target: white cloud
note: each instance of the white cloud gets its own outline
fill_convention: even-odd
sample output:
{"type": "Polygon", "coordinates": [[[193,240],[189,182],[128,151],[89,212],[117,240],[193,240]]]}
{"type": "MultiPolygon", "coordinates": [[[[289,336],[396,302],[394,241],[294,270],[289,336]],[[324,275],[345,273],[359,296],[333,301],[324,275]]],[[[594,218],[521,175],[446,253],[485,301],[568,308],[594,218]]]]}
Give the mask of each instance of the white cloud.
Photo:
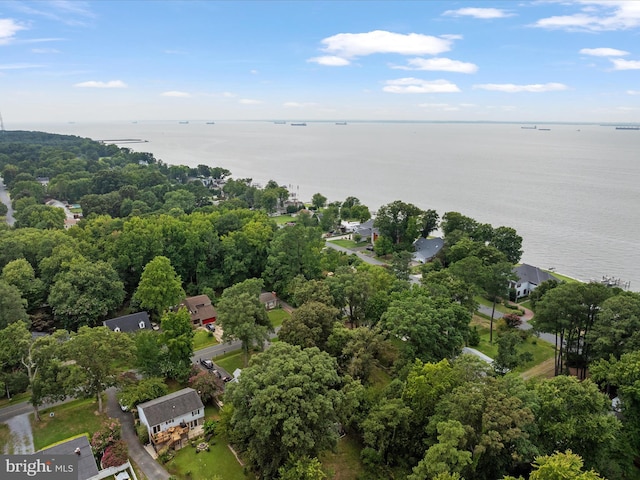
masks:
{"type": "Polygon", "coordinates": [[[50,48],[33,48],[30,52],[37,54],[56,54],[60,53],[60,51],[56,49],[50,48]]]}
{"type": "Polygon", "coordinates": [[[456,85],[446,80],[436,80],[430,81],[409,77],[387,81],[383,91],[391,93],[397,93],[401,94],[408,93],[450,93],[459,92],[460,90],[456,85]]]}
{"type": "Polygon", "coordinates": [[[237,95],[231,92],[223,92],[222,95],[225,98],[233,98],[237,96],[237,95]]]}
{"type": "Polygon", "coordinates": [[[89,88],[127,88],[126,84],[120,80],[115,80],[106,82],[98,81],[88,81],[75,84],[74,83],[74,87],[89,88]]]}
{"type": "Polygon", "coordinates": [[[321,41],[324,46],[324,51],[344,59],[380,53],[393,53],[405,55],[435,55],[451,50],[452,39],[413,33],[407,34],[401,34],[379,30],[363,33],[342,33],[326,38],[321,41]]]}
{"type": "Polygon", "coordinates": [[[26,27],[17,23],[12,19],[5,18],[7,19],[0,19],[0,45],[8,44],[12,41],[16,33],[21,30],[25,30],[26,27]]]}
{"type": "Polygon", "coordinates": [[[344,58],[336,56],[321,56],[319,57],[314,57],[307,60],[307,62],[316,63],[327,66],[345,66],[350,64],[351,62],[344,58]]]}
{"type": "Polygon", "coordinates": [[[514,14],[506,12],[505,10],[494,8],[478,8],[468,7],[455,10],[449,10],[444,12],[443,15],[448,16],[469,16],[480,19],[486,19],[503,18],[513,16],[514,14]]]}
{"type": "Polygon", "coordinates": [[[440,71],[445,71],[461,73],[475,73],[478,69],[477,65],[471,63],[448,59],[449,58],[433,58],[429,59],[419,58],[413,58],[408,60],[408,66],[395,66],[394,69],[413,70],[440,71]]]}
{"type": "Polygon", "coordinates": [[[640,61],[636,60],[612,59],[611,60],[614,65],[614,70],[640,70],[640,61]]]}
{"type": "Polygon", "coordinates": [[[609,57],[629,55],[629,52],[612,48],[584,48],[579,51],[580,54],[594,56],[609,57]]]}
{"type": "Polygon", "coordinates": [[[547,83],[545,84],[532,84],[526,85],[504,84],[486,84],[474,85],[473,88],[491,91],[498,91],[510,93],[529,92],[534,93],[565,90],[569,87],[560,83],[547,83]]]}
{"type": "Polygon", "coordinates": [[[191,97],[191,94],[187,92],[177,91],[167,91],[160,94],[161,96],[168,97],[188,98],[191,97]]]}
{"type": "Polygon", "coordinates": [[[640,91],[638,90],[627,90],[627,92],[626,93],[630,95],[640,95],[640,91]]]}
{"type": "Polygon", "coordinates": [[[259,71],[255,69],[251,69],[253,70],[250,70],[250,73],[253,75],[255,75],[259,73],[259,71]]]}
{"type": "Polygon", "coordinates": [[[41,68],[42,66],[43,65],[22,63],[20,64],[0,64],[0,70],[17,70],[24,69],[37,68],[41,68]]]}
{"type": "Polygon", "coordinates": [[[624,0],[580,0],[575,4],[582,5],[581,12],[572,15],[554,16],[538,20],[534,25],[541,28],[586,31],[607,31],[632,29],[640,26],[640,2],[624,0]]]}
{"type": "Polygon", "coordinates": [[[239,102],[240,104],[247,105],[255,105],[263,103],[262,101],[254,99],[248,99],[244,98],[246,99],[240,99],[239,102]]]}
{"type": "Polygon", "coordinates": [[[311,102],[286,102],[282,105],[287,108],[297,108],[314,107],[318,105],[317,103],[311,102]]]}

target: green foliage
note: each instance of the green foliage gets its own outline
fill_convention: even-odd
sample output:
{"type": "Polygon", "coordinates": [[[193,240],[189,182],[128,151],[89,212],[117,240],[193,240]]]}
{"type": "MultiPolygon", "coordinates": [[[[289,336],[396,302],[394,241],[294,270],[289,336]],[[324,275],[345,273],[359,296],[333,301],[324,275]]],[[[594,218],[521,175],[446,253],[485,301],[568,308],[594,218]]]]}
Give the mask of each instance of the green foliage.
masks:
{"type": "Polygon", "coordinates": [[[340,390],[340,379],[337,373],[335,360],[316,348],[304,349],[279,341],[263,353],[253,358],[250,366],[243,370],[241,383],[228,384],[224,402],[234,406],[228,429],[237,445],[247,452],[245,456],[251,468],[257,470],[266,478],[271,478],[289,461],[297,461],[305,456],[314,457],[320,452],[333,447],[336,443],[338,418],[336,411],[345,397],[340,390]]]}
{"type": "Polygon", "coordinates": [[[157,256],[144,267],[139,285],[134,295],[134,299],[144,308],[152,309],[158,316],[165,310],[172,306],[178,305],[185,297],[185,293],[182,287],[180,277],[177,275],[168,258],[163,256],[157,256]]]}
{"type": "Polygon", "coordinates": [[[313,347],[317,347],[325,351],[327,347],[327,341],[332,330],[334,322],[338,319],[338,310],[321,303],[311,301],[304,304],[294,311],[291,316],[283,321],[282,327],[278,334],[279,339],[294,345],[298,345],[303,348],[313,347]]]}
{"type": "Polygon", "coordinates": [[[280,468],[278,472],[280,480],[323,480],[328,478],[326,473],[323,471],[321,462],[316,458],[303,457],[280,468]]]}
{"type": "Polygon", "coordinates": [[[142,445],[146,445],[150,442],[149,433],[147,427],[143,424],[139,423],[135,428],[138,439],[142,445]]]}
{"type": "Polygon", "coordinates": [[[9,325],[16,322],[28,322],[29,318],[26,312],[27,300],[23,299],[18,288],[0,279],[0,329],[4,329],[9,325]]]}
{"type": "Polygon", "coordinates": [[[164,372],[168,377],[184,381],[188,378],[191,365],[191,358],[193,355],[193,342],[194,332],[192,327],[190,314],[186,307],[182,307],[177,311],[168,311],[163,314],[161,321],[161,330],[162,328],[161,342],[166,348],[166,355],[164,359],[164,364],[171,367],[164,372]]]}
{"type": "Polygon", "coordinates": [[[2,270],[2,280],[18,288],[22,297],[26,299],[28,303],[27,308],[30,310],[40,306],[43,300],[44,286],[42,281],[38,278],[36,278],[34,270],[30,263],[25,258],[20,258],[7,263],[2,270]]]}
{"type": "Polygon", "coordinates": [[[167,385],[162,378],[154,377],[150,377],[136,382],[123,388],[118,395],[119,402],[123,405],[127,406],[132,411],[138,404],[158,398],[169,393],[167,385]]]}

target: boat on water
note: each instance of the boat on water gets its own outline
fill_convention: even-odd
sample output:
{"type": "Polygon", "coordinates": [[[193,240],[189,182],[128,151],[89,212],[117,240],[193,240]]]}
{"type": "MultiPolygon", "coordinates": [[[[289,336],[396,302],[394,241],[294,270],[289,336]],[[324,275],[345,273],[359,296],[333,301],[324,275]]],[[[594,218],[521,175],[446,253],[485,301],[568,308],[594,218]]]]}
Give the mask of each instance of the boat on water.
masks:
{"type": "Polygon", "coordinates": [[[540,128],[537,130],[542,131],[549,131],[552,129],[548,128],[540,128]]]}
{"type": "Polygon", "coordinates": [[[537,129],[537,126],[535,125],[531,126],[521,126],[521,129],[537,129]]]}
{"type": "Polygon", "coordinates": [[[291,123],[291,126],[307,126],[307,124],[303,122],[301,123],[291,123]]]}
{"type": "Polygon", "coordinates": [[[189,121],[180,121],[177,123],[182,124],[189,124],[189,121]]]}
{"type": "Polygon", "coordinates": [[[347,122],[335,122],[335,125],[347,125],[347,122]]]}
{"type": "Polygon", "coordinates": [[[288,122],[284,121],[275,121],[272,123],[277,124],[285,124],[288,122]]]}
{"type": "Polygon", "coordinates": [[[212,125],[216,123],[212,121],[211,121],[205,123],[208,125],[212,125]]]}
{"type": "Polygon", "coordinates": [[[615,129],[618,130],[640,130],[640,126],[616,126],[615,129]]]}

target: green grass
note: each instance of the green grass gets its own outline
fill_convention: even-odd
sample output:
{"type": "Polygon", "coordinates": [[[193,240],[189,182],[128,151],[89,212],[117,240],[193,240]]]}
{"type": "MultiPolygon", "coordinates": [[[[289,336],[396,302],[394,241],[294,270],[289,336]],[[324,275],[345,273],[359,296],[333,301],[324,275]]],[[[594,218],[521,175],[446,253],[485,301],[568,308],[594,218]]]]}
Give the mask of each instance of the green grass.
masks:
{"type": "Polygon", "coordinates": [[[9,428],[8,425],[4,424],[5,423],[0,423],[0,452],[4,452],[5,451],[5,447],[9,446],[11,443],[11,433],[9,428]]]}
{"type": "MultiPolygon", "coordinates": [[[[514,369],[515,373],[527,370],[554,356],[554,346],[547,342],[534,336],[530,336],[525,342],[517,348],[521,353],[528,352],[533,355],[533,359],[525,364],[514,369]]],[[[473,347],[475,349],[492,358],[496,358],[498,351],[497,338],[498,334],[495,329],[495,322],[494,327],[493,344],[489,344],[489,329],[484,327],[479,328],[480,338],[480,345],[473,347]]]]}
{"type": "Polygon", "coordinates": [[[246,476],[243,469],[227,446],[227,440],[225,436],[217,436],[212,440],[209,452],[203,452],[196,454],[196,449],[190,446],[188,446],[176,452],[176,456],[169,462],[165,466],[169,473],[183,479],[200,480],[207,480],[211,479],[213,475],[218,475],[220,479],[229,480],[244,480],[251,477],[246,476]]]}
{"type": "MultiPolygon", "coordinates": [[[[495,308],[496,312],[500,312],[505,314],[512,313],[518,313],[517,311],[506,307],[501,303],[496,303],[495,308]]],[[[480,304],[487,307],[492,308],[493,302],[481,296],[474,296],[474,300],[480,304]]]]}
{"type": "Polygon", "coordinates": [[[580,280],[564,275],[558,273],[554,271],[552,271],[544,270],[548,273],[549,273],[560,280],[569,283],[581,283],[580,280]]]}
{"type": "Polygon", "coordinates": [[[295,222],[296,218],[291,216],[291,215],[286,214],[288,215],[283,215],[270,217],[277,225],[281,225],[285,224],[289,222],[295,222]]]}
{"type": "Polygon", "coordinates": [[[370,374],[368,379],[370,383],[370,388],[376,391],[381,392],[388,386],[392,379],[390,375],[386,371],[377,365],[372,367],[370,374]]]}
{"type": "Polygon", "coordinates": [[[0,408],[18,403],[20,403],[24,401],[29,400],[30,396],[30,392],[21,392],[23,393],[16,394],[11,397],[11,399],[5,398],[0,399],[0,408]]]}
{"type": "MultiPolygon", "coordinates": [[[[105,413],[97,414],[97,402],[93,399],[81,399],[46,409],[43,409],[40,413],[42,421],[38,423],[32,415],[31,420],[33,432],[34,447],[36,451],[50,445],[83,433],[88,433],[90,437],[102,424],[107,418],[105,413]],[[50,411],[54,412],[54,417],[49,416],[50,411]]],[[[106,398],[102,405],[106,408],[106,398]]]]}
{"type": "Polygon", "coordinates": [[[357,247],[366,245],[363,243],[356,243],[355,241],[346,239],[338,239],[336,240],[331,240],[331,242],[335,244],[344,248],[351,249],[357,248],[357,247]]]}
{"type": "Polygon", "coordinates": [[[360,460],[360,454],[362,447],[358,441],[353,436],[347,435],[339,440],[336,452],[328,452],[320,456],[320,459],[325,470],[331,473],[329,477],[335,480],[355,480],[362,477],[364,470],[363,466],[360,460]]]}
{"type": "Polygon", "coordinates": [[[283,320],[290,317],[290,314],[286,311],[280,308],[278,308],[268,312],[268,316],[274,328],[282,325],[283,320]]]}
{"type": "Polygon", "coordinates": [[[243,369],[243,355],[241,351],[236,351],[232,353],[220,356],[214,358],[215,363],[219,365],[231,374],[238,368],[243,369]]]}
{"type": "Polygon", "coordinates": [[[219,343],[213,334],[207,330],[196,330],[193,341],[193,349],[198,350],[209,346],[216,345],[219,343]]]}

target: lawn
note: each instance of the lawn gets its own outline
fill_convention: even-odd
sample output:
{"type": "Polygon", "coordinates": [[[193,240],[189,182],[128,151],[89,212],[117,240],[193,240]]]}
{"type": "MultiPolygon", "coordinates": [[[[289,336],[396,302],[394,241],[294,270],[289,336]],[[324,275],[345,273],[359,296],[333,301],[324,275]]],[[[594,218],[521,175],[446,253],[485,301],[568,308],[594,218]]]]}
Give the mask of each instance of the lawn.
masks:
{"type": "Polygon", "coordinates": [[[26,400],[29,400],[30,396],[30,392],[24,392],[22,393],[16,394],[11,397],[11,399],[9,399],[5,397],[1,399],[0,400],[0,408],[18,403],[20,403],[26,400]]]}
{"type": "Polygon", "coordinates": [[[251,477],[246,476],[243,469],[227,446],[227,440],[225,436],[216,436],[212,441],[209,452],[203,452],[196,454],[196,449],[190,446],[183,448],[177,452],[175,457],[171,461],[164,465],[170,474],[177,476],[179,478],[195,480],[210,480],[215,474],[222,480],[244,480],[251,477]]]}
{"type": "Polygon", "coordinates": [[[329,477],[335,480],[355,480],[363,477],[364,469],[360,460],[360,454],[362,447],[358,441],[352,436],[348,435],[338,440],[337,452],[329,452],[322,455],[320,459],[325,470],[331,473],[329,477]]]}
{"type": "Polygon", "coordinates": [[[281,326],[284,319],[290,317],[290,314],[286,311],[280,308],[278,308],[268,312],[269,319],[274,328],[281,326]]]}
{"type": "Polygon", "coordinates": [[[193,347],[194,351],[210,346],[219,344],[212,332],[210,332],[207,330],[202,330],[198,329],[200,330],[196,330],[193,341],[193,347]]]}
{"type": "MultiPolygon", "coordinates": [[[[523,353],[528,352],[533,355],[533,359],[525,364],[513,370],[516,372],[522,372],[546,361],[554,356],[554,346],[547,342],[534,336],[530,336],[523,344],[519,346],[519,351],[523,353]]],[[[473,347],[475,349],[492,358],[496,358],[498,352],[497,335],[494,324],[493,344],[489,343],[489,331],[488,327],[479,327],[480,337],[480,345],[473,347]]]]}
{"type": "MultiPolygon", "coordinates": [[[[98,429],[107,418],[105,413],[97,414],[97,402],[93,399],[81,399],[46,409],[43,409],[40,413],[42,421],[38,423],[32,415],[31,417],[34,445],[36,451],[50,445],[80,434],[87,433],[91,436],[98,429]],[[53,417],[48,416],[50,412],[54,413],[53,417]]],[[[102,406],[107,406],[105,401],[102,406]]]]}
{"type": "Polygon", "coordinates": [[[11,442],[11,434],[8,425],[4,424],[5,423],[0,423],[0,453],[4,453],[6,445],[7,447],[11,442]]]}
{"type": "Polygon", "coordinates": [[[331,240],[331,242],[335,244],[344,248],[350,249],[354,249],[358,247],[361,247],[366,245],[366,243],[356,243],[355,241],[346,239],[339,239],[335,240],[331,240]]]}
{"type": "MultiPolygon", "coordinates": [[[[519,311],[508,308],[501,303],[496,303],[495,310],[504,314],[513,313],[517,313],[519,311]]],[[[477,302],[482,305],[492,308],[493,302],[481,296],[475,296],[474,299],[477,302]]]]}
{"type": "Polygon", "coordinates": [[[278,225],[283,225],[289,222],[295,222],[297,218],[290,216],[292,215],[278,215],[280,216],[275,216],[269,217],[278,225]]]}
{"type": "Polygon", "coordinates": [[[235,351],[230,353],[215,357],[213,359],[214,362],[219,365],[231,374],[238,368],[243,369],[243,355],[241,351],[235,351]]]}

